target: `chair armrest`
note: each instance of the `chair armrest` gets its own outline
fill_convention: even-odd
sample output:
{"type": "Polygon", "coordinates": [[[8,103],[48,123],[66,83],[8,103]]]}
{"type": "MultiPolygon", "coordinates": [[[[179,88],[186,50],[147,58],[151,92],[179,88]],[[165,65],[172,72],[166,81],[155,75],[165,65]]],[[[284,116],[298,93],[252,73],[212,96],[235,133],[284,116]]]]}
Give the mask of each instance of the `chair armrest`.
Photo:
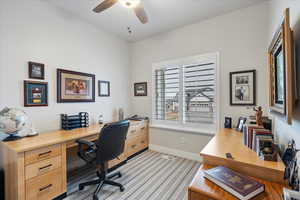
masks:
{"type": "Polygon", "coordinates": [[[78,156],[86,162],[90,164],[95,160],[95,156],[92,155],[95,154],[97,149],[97,145],[95,143],[81,139],[77,140],[76,143],[78,143],[78,156]],[[88,148],[83,148],[86,147],[88,148]]]}
{"type": "Polygon", "coordinates": [[[97,145],[93,142],[87,141],[88,140],[79,139],[75,142],[79,144],[79,147],[81,145],[85,145],[89,147],[92,147],[97,145]]]}

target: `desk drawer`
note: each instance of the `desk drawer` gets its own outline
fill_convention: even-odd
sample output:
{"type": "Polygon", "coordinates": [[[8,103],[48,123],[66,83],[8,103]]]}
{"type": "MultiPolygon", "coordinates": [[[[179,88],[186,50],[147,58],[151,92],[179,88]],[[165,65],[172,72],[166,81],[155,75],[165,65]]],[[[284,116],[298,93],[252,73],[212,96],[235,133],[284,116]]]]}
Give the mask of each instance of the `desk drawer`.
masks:
{"type": "Polygon", "coordinates": [[[55,157],[45,160],[32,164],[26,166],[25,169],[25,176],[26,180],[37,176],[42,175],[48,172],[61,167],[61,156],[56,156],[58,157],[55,157]]]}
{"type": "Polygon", "coordinates": [[[149,145],[148,146],[149,142],[148,139],[148,135],[145,134],[141,136],[139,141],[140,143],[139,148],[140,146],[140,150],[142,150],[148,147],[149,145]]]}
{"type": "Polygon", "coordinates": [[[46,147],[31,151],[25,152],[25,165],[26,165],[40,161],[54,157],[61,155],[61,145],[59,144],[60,145],[55,145],[46,147]]]}
{"type": "Polygon", "coordinates": [[[140,150],[140,137],[136,137],[132,138],[126,141],[126,157],[128,157],[136,153],[140,150]]]}
{"type": "Polygon", "coordinates": [[[62,193],[62,170],[63,169],[59,168],[48,173],[26,181],[26,200],[49,200],[54,198],[58,196],[62,193]]]}
{"type": "Polygon", "coordinates": [[[139,135],[139,127],[137,126],[130,126],[128,131],[127,138],[131,138],[135,137],[139,135]]]}

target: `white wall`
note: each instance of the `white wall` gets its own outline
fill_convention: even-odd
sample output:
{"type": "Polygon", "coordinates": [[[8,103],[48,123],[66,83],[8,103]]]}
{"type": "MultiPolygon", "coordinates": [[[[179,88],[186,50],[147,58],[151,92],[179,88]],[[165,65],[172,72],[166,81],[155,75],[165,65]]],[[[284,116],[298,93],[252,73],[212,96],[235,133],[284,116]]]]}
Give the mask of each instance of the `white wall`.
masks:
{"type": "Polygon", "coordinates": [[[35,0],[28,0],[24,1],[16,0],[0,0],[0,101],[0,109],[5,106],[22,108],[26,111],[33,120],[34,125],[39,132],[59,129],[60,114],[63,113],[73,114],[82,111],[90,112],[92,119],[96,118],[100,114],[104,114],[104,119],[108,121],[112,120],[116,114],[115,110],[121,107],[125,109],[125,113],[129,113],[129,69],[130,55],[128,43],[112,35],[99,30],[65,11],[51,6],[47,1],[35,0]],[[96,80],[107,80],[111,82],[111,97],[97,97],[96,91],[96,103],[74,103],[56,104],[56,68],[62,68],[89,73],[96,74],[96,80]],[[46,81],[49,82],[49,106],[36,108],[23,108],[23,81],[28,78],[28,61],[40,62],[45,64],[46,74],[46,81]]]}
{"type": "MultiPolygon", "coordinates": [[[[274,0],[269,2],[270,4],[270,9],[269,20],[270,24],[268,38],[269,42],[271,42],[273,36],[281,21],[283,17],[283,13],[285,8],[290,8],[291,26],[294,32],[294,36],[296,45],[296,55],[297,60],[298,80],[297,84],[298,90],[300,95],[300,86],[299,88],[300,82],[300,1],[294,0],[274,0]]],[[[294,112],[294,117],[292,125],[288,125],[280,116],[274,115],[275,131],[277,135],[277,139],[280,144],[285,145],[287,144],[288,140],[292,139],[296,140],[297,147],[300,148],[300,105],[299,102],[294,112]]]]}
{"type": "MultiPolygon", "coordinates": [[[[152,64],[157,62],[212,52],[220,51],[220,69],[221,85],[219,89],[221,92],[221,112],[222,126],[224,116],[232,116],[236,121],[239,116],[253,114],[253,111],[243,107],[229,105],[229,73],[233,71],[257,69],[257,104],[262,106],[266,111],[268,102],[266,72],[267,74],[267,59],[266,55],[268,28],[268,5],[264,3],[240,10],[195,24],[183,27],[167,33],[163,33],[151,38],[132,44],[132,57],[131,82],[147,81],[149,84],[150,91],[148,97],[132,97],[132,112],[137,114],[151,116],[151,72],[152,64]]],[[[193,153],[199,153],[207,143],[211,137],[203,135],[181,132],[167,131],[160,129],[152,128],[150,132],[150,144],[156,145],[193,153]]]]}

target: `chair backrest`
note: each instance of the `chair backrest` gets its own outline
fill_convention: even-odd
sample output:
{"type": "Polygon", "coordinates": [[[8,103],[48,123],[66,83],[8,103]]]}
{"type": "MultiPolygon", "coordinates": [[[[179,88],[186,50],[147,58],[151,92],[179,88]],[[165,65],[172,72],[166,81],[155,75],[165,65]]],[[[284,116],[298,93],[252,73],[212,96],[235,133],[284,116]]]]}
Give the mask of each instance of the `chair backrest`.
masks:
{"type": "Polygon", "coordinates": [[[117,122],[109,124],[106,124],[102,129],[100,133],[99,138],[97,142],[98,148],[96,154],[96,163],[98,164],[102,164],[108,161],[112,160],[116,158],[124,152],[125,145],[125,141],[126,139],[129,126],[129,122],[128,120],[124,120],[124,121],[117,122]]]}

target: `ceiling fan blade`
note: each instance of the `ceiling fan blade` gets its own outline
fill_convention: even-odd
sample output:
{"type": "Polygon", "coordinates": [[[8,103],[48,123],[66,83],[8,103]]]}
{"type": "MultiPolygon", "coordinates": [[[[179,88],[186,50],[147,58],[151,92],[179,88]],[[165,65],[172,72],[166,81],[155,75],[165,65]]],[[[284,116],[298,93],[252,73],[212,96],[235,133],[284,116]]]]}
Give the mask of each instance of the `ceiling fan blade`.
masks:
{"type": "Polygon", "coordinates": [[[93,9],[94,12],[99,13],[111,7],[116,3],[119,1],[117,0],[104,0],[103,2],[93,9]]]}
{"type": "Polygon", "coordinates": [[[136,8],[135,6],[134,11],[136,15],[139,19],[141,22],[141,23],[146,24],[148,22],[148,18],[146,12],[142,3],[140,3],[136,8]]]}

